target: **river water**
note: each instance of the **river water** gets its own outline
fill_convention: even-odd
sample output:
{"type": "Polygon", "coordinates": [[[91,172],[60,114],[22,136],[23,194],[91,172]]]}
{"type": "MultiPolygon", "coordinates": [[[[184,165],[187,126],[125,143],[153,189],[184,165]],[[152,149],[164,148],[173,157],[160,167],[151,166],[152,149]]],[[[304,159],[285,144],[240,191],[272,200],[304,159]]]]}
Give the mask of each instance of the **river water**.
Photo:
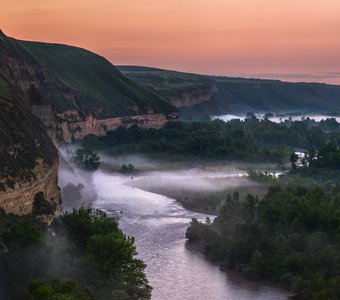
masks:
{"type": "MultiPolygon", "coordinates": [[[[98,170],[93,174],[93,181],[97,194],[97,200],[92,204],[96,208],[102,209],[110,213],[120,213],[120,226],[125,233],[135,237],[139,257],[145,261],[147,265],[146,271],[149,282],[153,288],[152,299],[161,300],[203,300],[207,299],[215,300],[230,299],[234,300],[275,299],[287,299],[288,293],[279,289],[255,282],[248,281],[236,274],[227,274],[219,270],[218,266],[214,265],[196,252],[189,249],[185,243],[185,232],[192,217],[204,220],[208,215],[191,212],[185,209],[173,199],[157,194],[148,192],[141,189],[125,185],[123,184],[132,178],[98,170]]],[[[148,177],[144,175],[143,180],[148,177]]]]}

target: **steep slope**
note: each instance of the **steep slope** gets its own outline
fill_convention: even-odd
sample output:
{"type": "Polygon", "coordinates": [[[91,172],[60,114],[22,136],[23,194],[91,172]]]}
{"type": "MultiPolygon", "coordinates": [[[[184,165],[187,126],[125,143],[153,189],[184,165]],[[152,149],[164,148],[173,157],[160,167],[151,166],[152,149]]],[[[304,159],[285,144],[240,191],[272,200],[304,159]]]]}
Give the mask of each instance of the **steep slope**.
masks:
{"type": "Polygon", "coordinates": [[[163,70],[153,68],[129,66],[119,66],[118,68],[129,78],[152,88],[163,96],[167,98],[176,106],[180,108],[182,117],[187,118],[199,118],[214,114],[217,115],[229,113],[245,113],[249,111],[258,112],[305,112],[303,113],[331,112],[340,113],[340,86],[314,83],[291,83],[272,80],[267,80],[236,78],[200,75],[163,70]]]}
{"type": "Polygon", "coordinates": [[[60,204],[60,193],[57,185],[58,177],[58,153],[51,140],[47,134],[44,125],[30,112],[30,108],[22,99],[22,94],[18,93],[16,88],[12,86],[4,76],[0,68],[0,178],[0,206],[8,212],[19,214],[25,214],[33,211],[45,220],[49,220],[54,213],[59,210],[60,204]]]}
{"type": "Polygon", "coordinates": [[[104,58],[89,51],[79,48],[64,45],[21,41],[21,45],[27,50],[50,72],[68,86],[89,96],[92,98],[87,105],[93,105],[92,101],[94,100],[97,106],[105,107],[107,116],[122,116],[136,113],[145,114],[151,110],[157,113],[170,113],[176,111],[170,103],[160,96],[130,80],[124,76],[108,61],[104,58]]]}
{"type": "Polygon", "coordinates": [[[48,127],[50,136],[61,140],[68,141],[75,139],[81,139],[89,134],[104,135],[107,130],[115,130],[119,125],[128,126],[136,125],[144,127],[160,127],[169,120],[178,118],[178,110],[165,99],[149,90],[126,78],[111,64],[103,58],[83,49],[62,45],[20,41],[6,37],[3,33],[0,42],[0,61],[5,73],[9,75],[13,84],[21,89],[34,112],[44,123],[48,127]]]}

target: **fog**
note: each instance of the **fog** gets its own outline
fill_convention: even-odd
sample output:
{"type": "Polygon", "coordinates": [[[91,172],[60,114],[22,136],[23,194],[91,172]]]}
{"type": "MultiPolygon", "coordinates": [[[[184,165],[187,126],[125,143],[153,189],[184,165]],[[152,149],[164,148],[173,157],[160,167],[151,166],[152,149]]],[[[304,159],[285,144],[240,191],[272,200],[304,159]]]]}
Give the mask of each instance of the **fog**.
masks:
{"type": "MultiPolygon", "coordinates": [[[[267,118],[271,121],[277,123],[283,122],[287,120],[296,121],[301,121],[301,120],[309,118],[309,119],[313,119],[317,122],[320,122],[321,120],[325,120],[328,118],[332,118],[336,119],[337,122],[340,122],[340,117],[338,116],[327,115],[317,114],[309,114],[291,115],[293,116],[286,115],[282,115],[276,116],[275,114],[273,115],[275,116],[267,118]]],[[[211,116],[211,120],[217,119],[224,120],[222,121],[228,122],[235,119],[238,119],[242,121],[247,117],[244,115],[239,115],[241,116],[228,114],[226,115],[215,116],[211,116]]],[[[262,114],[255,114],[255,116],[259,119],[263,119],[265,114],[261,113],[262,114]]]]}
{"type": "Polygon", "coordinates": [[[223,164],[212,166],[207,165],[203,163],[194,167],[195,163],[175,162],[165,161],[153,159],[138,155],[118,156],[110,156],[100,153],[101,163],[101,169],[94,174],[80,169],[72,162],[72,157],[75,152],[75,148],[69,147],[60,149],[61,158],[59,172],[59,185],[62,190],[63,202],[64,211],[81,205],[92,206],[94,201],[98,202],[95,182],[110,179],[105,185],[101,185],[101,191],[108,189],[108,193],[118,193],[141,194],[146,195],[145,191],[152,190],[156,188],[160,188],[170,190],[178,190],[192,192],[208,192],[219,191],[240,186],[248,186],[255,185],[246,178],[247,173],[231,164],[223,164]],[[135,167],[133,173],[123,174],[118,172],[123,164],[131,164],[135,167]],[[77,192],[81,194],[81,199],[77,196],[77,192]],[[114,184],[115,192],[111,191],[114,184]],[[128,187],[134,187],[139,189],[132,189],[128,187]],[[76,205],[75,200],[77,200],[79,205],[76,205]],[[71,183],[73,189],[69,188],[71,183]]]}
{"type": "MultiPolygon", "coordinates": [[[[246,165],[227,163],[219,163],[215,162],[212,164],[205,162],[190,161],[186,162],[176,162],[154,159],[140,155],[110,156],[100,152],[101,165],[98,171],[93,173],[82,170],[72,162],[72,158],[75,154],[75,147],[60,148],[61,159],[59,173],[59,185],[62,191],[63,205],[63,210],[84,206],[92,207],[94,203],[102,209],[101,200],[98,196],[98,189],[103,194],[112,196],[119,195],[124,198],[122,195],[126,194],[130,198],[143,198],[144,208],[152,206],[149,200],[158,197],[163,198],[167,196],[174,198],[170,201],[175,201],[176,197],[188,197],[197,195],[197,193],[205,193],[225,191],[239,187],[241,188],[260,185],[248,180],[246,171],[247,167],[246,165]],[[131,164],[134,168],[132,172],[122,173],[120,171],[123,164],[127,165],[131,164]]],[[[113,207],[109,211],[120,211],[122,208],[113,207]]],[[[136,209],[131,207],[130,210],[136,209]]]]}
{"type": "Polygon", "coordinates": [[[85,207],[92,207],[92,203],[96,200],[97,195],[93,183],[93,173],[85,171],[76,166],[72,161],[72,157],[74,156],[75,152],[75,147],[69,147],[67,148],[60,148],[59,151],[60,155],[59,172],[59,180],[58,184],[61,189],[61,196],[63,201],[62,206],[63,211],[68,211],[74,208],[85,207]]]}
{"type": "Polygon", "coordinates": [[[216,163],[212,165],[194,162],[175,162],[152,159],[140,155],[126,156],[109,156],[99,152],[102,163],[100,169],[92,173],[85,172],[76,167],[71,160],[73,148],[59,150],[64,158],[60,165],[60,183],[63,193],[64,207],[69,209],[74,203],[71,193],[65,193],[65,189],[70,183],[76,186],[81,183],[85,188],[78,189],[81,195],[81,201],[94,208],[104,210],[110,215],[119,219],[119,225],[125,234],[135,237],[138,255],[147,265],[146,272],[148,280],[153,288],[152,299],[263,299],[267,298],[286,299],[285,294],[280,290],[233,276],[227,275],[196,252],[187,248],[185,241],[185,232],[192,218],[196,218],[203,221],[207,217],[214,218],[214,216],[190,211],[185,209],[172,197],[165,196],[162,191],[178,191],[202,193],[223,190],[227,188],[250,184],[243,170],[236,165],[216,163]],[[133,172],[126,174],[119,172],[122,164],[132,164],[134,168],[133,172]],[[161,192],[150,192],[157,188],[161,192]]]}

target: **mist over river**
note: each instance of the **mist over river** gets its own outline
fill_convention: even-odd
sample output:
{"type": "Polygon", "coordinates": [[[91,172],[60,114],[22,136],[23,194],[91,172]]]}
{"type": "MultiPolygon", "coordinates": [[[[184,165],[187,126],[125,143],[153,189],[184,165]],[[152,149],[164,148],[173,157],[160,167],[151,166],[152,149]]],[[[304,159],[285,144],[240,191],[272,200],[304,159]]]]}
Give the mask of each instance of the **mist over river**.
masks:
{"type": "Polygon", "coordinates": [[[120,226],[125,233],[135,237],[139,255],[147,264],[146,272],[153,289],[152,299],[222,299],[286,299],[287,295],[281,290],[245,280],[237,276],[229,276],[219,270],[218,266],[211,263],[185,245],[185,232],[192,217],[204,220],[207,215],[191,212],[185,209],[174,200],[161,195],[147,192],[140,189],[124,185],[124,182],[131,180],[130,177],[121,176],[101,171],[94,172],[93,181],[98,197],[93,206],[108,212],[120,211],[120,226]]]}
{"type": "MultiPolygon", "coordinates": [[[[149,192],[133,186],[134,182],[166,184],[175,189],[186,184],[188,188],[203,189],[217,189],[221,184],[221,178],[225,178],[224,188],[234,179],[233,186],[237,177],[243,175],[232,168],[215,167],[170,169],[160,164],[136,157],[123,158],[123,159],[102,156],[102,161],[110,164],[119,166],[122,161],[129,161],[140,169],[146,170],[137,175],[125,175],[107,170],[98,170],[91,175],[83,172],[76,168],[65,167],[65,163],[61,163],[59,184],[62,188],[70,182],[76,185],[80,182],[85,186],[82,192],[84,198],[93,199],[87,205],[104,210],[110,215],[119,217],[119,225],[125,234],[135,237],[139,257],[144,260],[147,265],[146,272],[150,284],[153,288],[152,299],[159,300],[217,300],[228,299],[232,300],[275,299],[287,299],[289,292],[261,283],[247,280],[235,273],[223,273],[218,266],[210,262],[197,252],[186,246],[185,233],[192,218],[205,220],[208,215],[189,211],[185,209],[175,200],[159,194],[149,192]],[[211,182],[215,175],[218,180],[218,185],[211,182]]],[[[66,152],[62,150],[64,157],[68,157],[66,152]]]]}

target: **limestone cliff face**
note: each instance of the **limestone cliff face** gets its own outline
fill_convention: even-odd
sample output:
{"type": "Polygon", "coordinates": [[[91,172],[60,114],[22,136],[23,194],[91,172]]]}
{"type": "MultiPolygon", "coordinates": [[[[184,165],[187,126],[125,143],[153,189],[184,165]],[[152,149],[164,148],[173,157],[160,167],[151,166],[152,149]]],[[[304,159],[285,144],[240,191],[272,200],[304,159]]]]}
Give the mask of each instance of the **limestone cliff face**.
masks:
{"type": "Polygon", "coordinates": [[[174,96],[170,95],[166,97],[171,101],[172,105],[173,104],[178,108],[187,107],[191,107],[201,103],[210,101],[211,100],[214,93],[218,90],[216,86],[201,86],[203,87],[198,87],[193,89],[185,90],[183,90],[179,95],[174,96]]]}
{"type": "MultiPolygon", "coordinates": [[[[32,211],[34,200],[38,192],[43,193],[45,199],[50,202],[56,213],[60,211],[60,191],[57,184],[58,182],[58,163],[57,161],[51,166],[47,164],[40,158],[32,172],[32,177],[27,178],[27,180],[22,180],[18,178],[12,178],[13,184],[11,187],[7,186],[5,191],[0,191],[0,207],[4,208],[7,213],[12,213],[20,215],[31,213],[32,211]]],[[[53,214],[43,216],[44,220],[48,220],[52,218],[53,214]]],[[[0,178],[0,182],[5,182],[9,179],[0,178]]]]}
{"type": "Polygon", "coordinates": [[[126,117],[119,117],[103,119],[98,119],[90,115],[86,117],[85,121],[80,120],[79,116],[77,111],[69,111],[58,117],[63,120],[60,125],[58,135],[61,140],[68,142],[75,140],[80,140],[88,135],[93,134],[98,136],[105,135],[109,131],[116,130],[120,125],[127,128],[135,125],[144,128],[161,128],[164,124],[170,120],[175,120],[179,117],[179,113],[174,113],[167,116],[163,114],[154,114],[138,115],[126,117]]]}

